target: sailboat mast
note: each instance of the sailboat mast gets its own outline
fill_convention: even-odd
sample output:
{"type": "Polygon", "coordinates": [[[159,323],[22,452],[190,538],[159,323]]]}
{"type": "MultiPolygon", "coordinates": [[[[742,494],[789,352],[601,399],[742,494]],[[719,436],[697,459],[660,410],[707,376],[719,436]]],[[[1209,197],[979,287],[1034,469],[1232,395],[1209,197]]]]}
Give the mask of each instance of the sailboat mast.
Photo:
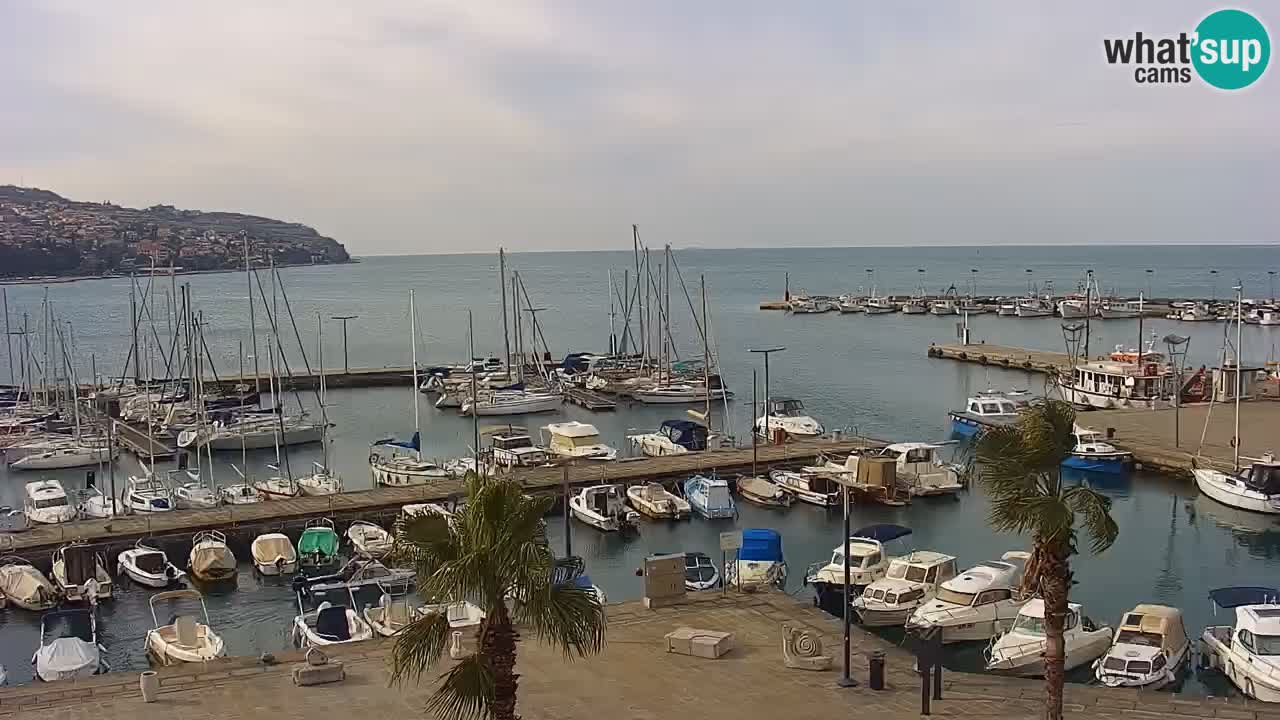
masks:
{"type": "Polygon", "coordinates": [[[709,428],[710,426],[711,409],[710,366],[711,366],[707,318],[707,304],[705,280],[705,275],[700,275],[700,284],[702,327],[704,350],[704,380],[706,421],[709,428]]]}
{"type": "Polygon", "coordinates": [[[410,294],[411,344],[412,378],[412,386],[414,429],[417,440],[415,451],[417,459],[421,461],[421,449],[419,403],[418,398],[419,394],[417,350],[416,341],[416,326],[415,291],[411,289],[410,294]]]}
{"type": "Polygon", "coordinates": [[[1242,304],[1242,285],[1235,286],[1236,294],[1236,322],[1237,326],[1236,343],[1235,384],[1235,414],[1233,440],[1234,457],[1233,462],[1235,470],[1240,470],[1240,413],[1241,395],[1243,387],[1242,377],[1243,369],[1242,328],[1243,323],[1242,304]]]}
{"type": "Polygon", "coordinates": [[[1139,296],[1138,336],[1136,345],[1137,353],[1136,363],[1141,368],[1143,364],[1144,355],[1143,342],[1144,306],[1144,296],[1140,289],[1139,296]]]}
{"type": "Polygon", "coordinates": [[[479,444],[478,405],[479,401],[477,387],[477,368],[474,362],[475,354],[473,318],[472,310],[468,310],[468,342],[470,355],[473,359],[470,370],[471,411],[473,431],[473,460],[475,472],[479,473],[479,444]]]}
{"type": "Polygon", "coordinates": [[[612,269],[607,269],[608,281],[609,311],[608,313],[610,330],[608,347],[610,356],[616,355],[616,335],[614,291],[614,287],[612,269]]]}
{"type": "Polygon", "coordinates": [[[635,260],[637,283],[637,314],[639,327],[640,349],[642,360],[642,366],[647,358],[647,339],[645,329],[644,304],[644,297],[639,290],[639,285],[642,281],[640,253],[638,235],[638,225],[633,224],[633,253],[635,260]]]}
{"type": "Polygon", "coordinates": [[[138,330],[138,317],[136,301],[136,277],[131,273],[130,278],[130,294],[131,320],[132,341],[134,373],[135,385],[141,386],[141,377],[138,330]]]}
{"type": "Polygon", "coordinates": [[[0,288],[0,296],[3,300],[3,307],[5,328],[6,344],[6,362],[9,367],[10,381],[10,385],[16,385],[16,377],[13,359],[12,342],[12,334],[10,326],[10,317],[7,299],[7,288],[0,288]]]}
{"type": "MultiPolygon", "coordinates": [[[[327,437],[328,427],[326,405],[326,373],[323,356],[323,325],[320,314],[317,312],[317,343],[318,347],[317,358],[319,370],[319,399],[321,419],[322,464],[327,472],[328,466],[329,449],[327,437]]],[[[415,396],[418,391],[415,387],[415,396]]]]}
{"type": "Polygon", "coordinates": [[[499,272],[500,276],[499,285],[501,294],[504,349],[503,365],[505,369],[507,382],[511,380],[511,353],[509,327],[508,322],[505,265],[505,253],[503,248],[499,246],[499,272]]]}
{"type": "Polygon", "coordinates": [[[241,241],[243,250],[248,293],[249,325],[251,340],[251,351],[253,355],[254,379],[254,392],[260,392],[258,352],[256,330],[254,292],[249,250],[249,242],[246,233],[241,232],[241,241]]]}
{"type": "Polygon", "coordinates": [[[663,341],[666,358],[666,372],[667,382],[671,383],[672,369],[672,349],[670,343],[671,338],[670,289],[670,272],[671,248],[668,243],[664,248],[663,288],[664,294],[663,300],[664,328],[663,341]]]}

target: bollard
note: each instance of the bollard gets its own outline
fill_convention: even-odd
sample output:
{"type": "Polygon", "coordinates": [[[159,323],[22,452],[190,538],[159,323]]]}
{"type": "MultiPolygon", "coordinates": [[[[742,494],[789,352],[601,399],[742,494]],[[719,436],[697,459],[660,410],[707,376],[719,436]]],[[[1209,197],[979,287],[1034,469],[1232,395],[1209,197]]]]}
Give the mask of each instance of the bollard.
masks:
{"type": "Polygon", "coordinates": [[[931,700],[930,687],[930,681],[931,667],[927,666],[922,666],[919,672],[921,680],[921,715],[930,715],[931,711],[930,700],[931,700]]]}
{"type": "Polygon", "coordinates": [[[883,651],[876,650],[871,653],[869,664],[869,685],[871,689],[879,691],[884,689],[885,683],[885,655],[883,651]]]}
{"type": "Polygon", "coordinates": [[[942,692],[943,688],[943,667],[940,662],[934,665],[933,676],[933,700],[942,700],[943,696],[942,692]]]}

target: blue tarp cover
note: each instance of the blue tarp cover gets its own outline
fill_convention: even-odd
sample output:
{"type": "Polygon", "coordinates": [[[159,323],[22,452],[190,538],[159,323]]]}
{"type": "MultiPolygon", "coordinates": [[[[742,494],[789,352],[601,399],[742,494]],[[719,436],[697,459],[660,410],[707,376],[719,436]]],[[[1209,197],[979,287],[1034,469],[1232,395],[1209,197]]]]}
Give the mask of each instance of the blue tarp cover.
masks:
{"type": "Polygon", "coordinates": [[[738,553],[739,560],[758,561],[779,561],[783,560],[781,535],[772,529],[743,529],[743,541],[738,553]]]}
{"type": "Polygon", "coordinates": [[[874,540],[884,543],[912,534],[912,530],[904,526],[889,524],[875,524],[857,530],[851,535],[854,537],[864,538],[874,540]]]}
{"type": "Polygon", "coordinates": [[[1230,587],[1211,590],[1209,596],[1220,608],[1233,608],[1246,605],[1280,604],[1280,591],[1274,588],[1242,586],[1244,587],[1230,587]]]}

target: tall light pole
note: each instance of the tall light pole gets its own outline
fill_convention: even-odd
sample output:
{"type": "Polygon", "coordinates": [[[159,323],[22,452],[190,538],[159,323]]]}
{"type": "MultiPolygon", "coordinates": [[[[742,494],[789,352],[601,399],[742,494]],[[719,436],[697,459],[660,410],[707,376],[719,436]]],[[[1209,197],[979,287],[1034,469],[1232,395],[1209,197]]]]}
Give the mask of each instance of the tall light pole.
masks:
{"type": "MultiPolygon", "coordinates": [[[[769,358],[772,353],[784,351],[787,348],[780,346],[775,347],[763,348],[748,348],[749,352],[762,354],[764,358],[764,403],[763,428],[755,428],[754,432],[761,432],[764,437],[768,440],[770,436],[769,423],[770,407],[769,358]]],[[[755,421],[753,417],[753,426],[755,421]]]]}
{"type": "Polygon", "coordinates": [[[342,323],[343,352],[344,362],[344,374],[349,374],[348,338],[347,329],[347,325],[348,321],[359,318],[359,315],[341,315],[339,316],[331,316],[331,320],[336,320],[342,323]]]}
{"type": "Polygon", "coordinates": [[[1186,336],[1181,336],[1174,334],[1169,334],[1162,339],[1166,345],[1171,363],[1175,373],[1175,389],[1174,393],[1175,405],[1175,447],[1180,447],[1180,400],[1182,389],[1182,377],[1190,338],[1186,336]]]}
{"type": "Polygon", "coordinates": [[[1275,289],[1275,282],[1276,270],[1268,270],[1269,280],[1269,292],[1272,302],[1274,303],[1276,298],[1275,289]]]}
{"type": "Polygon", "coordinates": [[[1215,269],[1210,269],[1209,272],[1211,279],[1212,297],[1210,298],[1216,302],[1216,296],[1217,288],[1216,284],[1218,271],[1215,269]]]}
{"type": "Polygon", "coordinates": [[[1150,299],[1153,297],[1152,290],[1152,280],[1155,272],[1154,269],[1149,268],[1145,270],[1147,281],[1147,298],[1150,299]]]}

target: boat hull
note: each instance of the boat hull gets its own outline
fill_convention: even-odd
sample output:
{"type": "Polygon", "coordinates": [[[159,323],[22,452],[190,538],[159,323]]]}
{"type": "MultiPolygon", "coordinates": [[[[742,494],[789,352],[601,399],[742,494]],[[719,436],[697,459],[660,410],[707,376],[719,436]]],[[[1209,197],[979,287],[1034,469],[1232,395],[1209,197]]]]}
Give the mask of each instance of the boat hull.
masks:
{"type": "MultiPolygon", "coordinates": [[[[563,400],[558,396],[534,400],[505,403],[480,403],[474,413],[479,416],[503,416],[533,414],[547,412],[553,412],[561,407],[563,400]]],[[[463,414],[471,415],[471,408],[469,402],[462,406],[463,414]]]]}
{"type": "Polygon", "coordinates": [[[890,609],[868,608],[854,608],[860,624],[866,627],[892,627],[903,626],[914,612],[917,607],[911,607],[890,609]]]}
{"type": "Polygon", "coordinates": [[[106,448],[99,449],[87,449],[80,451],[61,451],[57,450],[28,454],[9,463],[9,467],[16,470],[43,470],[73,468],[99,464],[106,461],[110,454],[106,448]]]}
{"type": "MultiPolygon", "coordinates": [[[[845,594],[843,584],[830,583],[823,581],[815,581],[811,583],[814,590],[814,602],[815,606],[827,613],[837,617],[843,617],[843,613],[845,594]]],[[[850,603],[862,594],[867,585],[854,583],[849,586],[848,599],[850,603]]],[[[850,613],[854,612],[851,606],[850,613]]]]}
{"type": "MultiPolygon", "coordinates": [[[[280,440],[280,446],[288,446],[320,442],[322,438],[321,427],[308,427],[306,428],[286,429],[280,440]]],[[[243,445],[244,449],[263,449],[275,447],[276,442],[276,434],[272,432],[257,432],[244,435],[243,445]]],[[[232,434],[215,436],[206,443],[207,448],[217,451],[239,450],[242,446],[240,435],[232,434]]]]}
{"type": "Polygon", "coordinates": [[[1258,493],[1245,490],[1239,486],[1225,482],[1222,474],[1212,470],[1198,468],[1193,471],[1197,486],[1200,492],[1218,502],[1231,507],[1263,514],[1276,515],[1280,514],[1280,496],[1262,496],[1258,493]]]}
{"type": "Polygon", "coordinates": [[[1113,474],[1123,474],[1128,472],[1132,463],[1132,456],[1128,453],[1115,453],[1102,455],[1084,454],[1076,454],[1072,453],[1062,463],[1063,467],[1089,472],[1113,474]]]}

